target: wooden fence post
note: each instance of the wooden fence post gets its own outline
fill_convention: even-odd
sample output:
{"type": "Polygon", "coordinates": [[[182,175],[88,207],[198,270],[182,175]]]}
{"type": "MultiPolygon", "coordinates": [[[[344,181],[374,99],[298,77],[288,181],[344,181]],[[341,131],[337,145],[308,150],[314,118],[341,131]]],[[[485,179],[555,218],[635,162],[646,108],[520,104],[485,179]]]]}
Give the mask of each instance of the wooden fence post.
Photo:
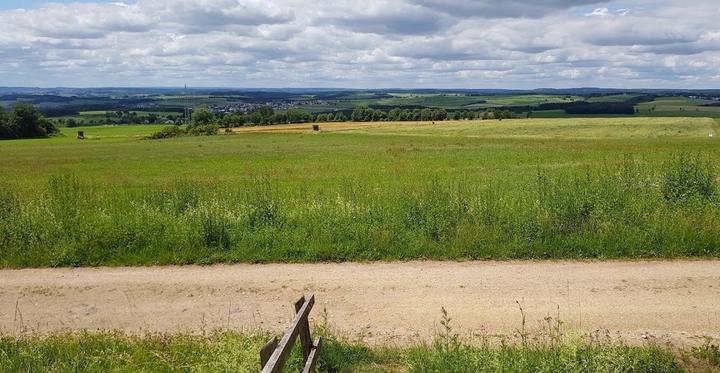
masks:
{"type": "Polygon", "coordinates": [[[267,343],[260,351],[261,373],[276,373],[281,371],[292,349],[293,344],[299,335],[304,364],[303,372],[312,372],[317,362],[320,351],[321,341],[319,337],[315,339],[314,344],[311,340],[308,317],[315,301],[314,295],[309,298],[303,296],[294,305],[296,313],[290,325],[279,342],[275,337],[267,343]]]}

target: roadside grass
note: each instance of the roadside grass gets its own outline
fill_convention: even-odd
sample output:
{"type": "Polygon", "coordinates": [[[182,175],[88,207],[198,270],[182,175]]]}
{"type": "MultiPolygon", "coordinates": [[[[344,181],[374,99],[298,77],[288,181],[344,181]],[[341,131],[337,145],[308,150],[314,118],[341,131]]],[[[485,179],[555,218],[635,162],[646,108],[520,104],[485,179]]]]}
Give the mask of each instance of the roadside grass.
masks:
{"type": "Polygon", "coordinates": [[[682,354],[683,360],[688,364],[692,364],[709,367],[707,370],[710,371],[712,367],[716,371],[720,371],[720,346],[708,338],[703,345],[692,348],[689,352],[682,354]]]}
{"type": "MultiPolygon", "coordinates": [[[[533,343],[495,346],[467,344],[458,340],[448,342],[441,337],[430,345],[418,345],[406,348],[392,347],[372,347],[324,334],[324,343],[318,367],[319,372],[595,372],[678,372],[683,370],[684,364],[689,364],[698,369],[711,369],[711,363],[688,355],[682,358],[672,351],[652,345],[634,347],[615,342],[595,343],[572,341],[551,345],[533,343]]],[[[61,372],[133,372],[138,371],[151,372],[199,371],[216,372],[227,371],[250,372],[259,370],[258,351],[267,339],[267,334],[244,334],[226,331],[213,333],[206,336],[149,334],[144,336],[130,336],[115,332],[68,334],[26,337],[0,337],[0,370],[9,372],[30,371],[61,372]]],[[[300,353],[296,348],[288,361],[287,371],[299,371],[301,364],[300,353]]]]}
{"type": "Polygon", "coordinates": [[[82,141],[69,137],[45,140],[3,141],[0,146],[0,267],[182,264],[228,262],[282,262],[432,259],[449,260],[535,258],[664,258],[720,256],[720,214],[715,165],[720,158],[717,139],[706,136],[719,125],[708,119],[623,118],[611,119],[452,122],[445,124],[383,124],[321,133],[241,133],[203,138],[188,137],[151,141],[138,140],[154,126],[123,126],[88,129],[88,136],[96,130],[108,132],[97,140],[82,141]]]}

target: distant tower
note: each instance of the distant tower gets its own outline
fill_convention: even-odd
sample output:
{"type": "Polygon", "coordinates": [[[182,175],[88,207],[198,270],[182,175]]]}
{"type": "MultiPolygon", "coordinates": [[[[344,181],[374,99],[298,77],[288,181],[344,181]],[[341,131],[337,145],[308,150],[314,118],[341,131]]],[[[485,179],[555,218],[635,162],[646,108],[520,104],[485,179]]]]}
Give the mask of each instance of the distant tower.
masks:
{"type": "Polygon", "coordinates": [[[188,100],[187,84],[185,84],[184,89],[184,93],[183,95],[185,96],[184,105],[184,116],[185,124],[187,125],[189,122],[189,115],[188,100]]]}

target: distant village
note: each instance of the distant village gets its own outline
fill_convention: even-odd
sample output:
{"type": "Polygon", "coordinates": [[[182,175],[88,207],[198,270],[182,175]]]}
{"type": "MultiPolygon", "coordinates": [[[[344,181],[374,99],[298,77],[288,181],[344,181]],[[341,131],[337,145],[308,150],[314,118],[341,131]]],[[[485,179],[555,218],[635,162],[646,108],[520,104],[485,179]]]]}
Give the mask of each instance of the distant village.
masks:
{"type": "Polygon", "coordinates": [[[241,113],[246,114],[256,110],[262,107],[269,107],[275,110],[287,110],[299,107],[308,106],[326,105],[330,102],[323,100],[302,100],[298,101],[273,101],[249,103],[245,102],[241,102],[228,105],[209,105],[209,108],[216,114],[222,114],[241,113]]]}

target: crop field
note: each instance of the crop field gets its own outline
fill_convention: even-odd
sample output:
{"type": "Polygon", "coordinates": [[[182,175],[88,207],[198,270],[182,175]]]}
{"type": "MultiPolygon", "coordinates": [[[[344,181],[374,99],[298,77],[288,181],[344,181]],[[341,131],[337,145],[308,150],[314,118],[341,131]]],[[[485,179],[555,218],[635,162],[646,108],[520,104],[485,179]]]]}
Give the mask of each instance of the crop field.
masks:
{"type": "Polygon", "coordinates": [[[644,103],[637,105],[637,115],[646,116],[653,116],[657,117],[668,116],[699,117],[720,117],[720,106],[700,106],[704,104],[717,103],[716,101],[693,100],[686,97],[660,97],[653,101],[644,103]]]}
{"type": "Polygon", "coordinates": [[[63,136],[45,140],[4,141],[0,146],[0,173],[2,177],[0,223],[0,267],[243,262],[280,262],[415,259],[595,258],[706,257],[720,256],[720,222],[714,165],[718,161],[717,122],[704,118],[624,118],[620,119],[551,119],[425,123],[351,123],[323,124],[321,135],[291,126],[256,127],[274,132],[247,131],[210,137],[187,137],[163,140],[142,139],[159,128],[151,126],[87,127],[85,141],[74,139],[75,129],[64,129],[63,136]]]}
{"type": "Polygon", "coordinates": [[[577,101],[583,97],[566,95],[547,95],[543,94],[521,95],[474,95],[443,93],[391,93],[386,97],[378,97],[368,94],[358,93],[341,97],[337,103],[338,107],[351,108],[358,105],[412,106],[439,107],[449,109],[474,109],[503,106],[524,105],[534,105],[546,103],[557,103],[577,101]]]}

